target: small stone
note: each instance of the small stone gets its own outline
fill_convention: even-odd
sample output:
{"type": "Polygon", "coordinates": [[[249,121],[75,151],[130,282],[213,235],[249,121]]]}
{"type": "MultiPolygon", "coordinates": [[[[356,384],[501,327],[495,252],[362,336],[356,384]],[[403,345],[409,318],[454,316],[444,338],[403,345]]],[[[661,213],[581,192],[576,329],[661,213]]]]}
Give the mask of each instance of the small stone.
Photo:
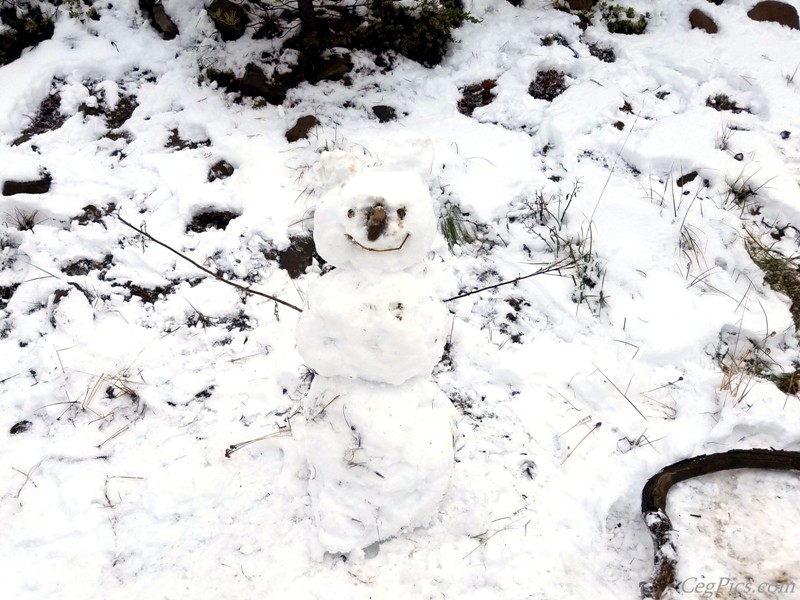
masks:
{"type": "Polygon", "coordinates": [[[699,29],[703,30],[709,34],[714,34],[718,32],[718,27],[713,19],[704,12],[698,9],[691,10],[689,17],[689,21],[692,29],[699,29]]]}
{"type": "Polygon", "coordinates": [[[208,7],[207,12],[220,34],[223,41],[232,41],[240,38],[244,34],[249,23],[249,18],[246,12],[241,5],[235,3],[230,0],[214,0],[208,7]]]}
{"type": "Polygon", "coordinates": [[[738,161],[743,161],[744,157],[743,153],[736,153],[733,158],[738,161]]]}
{"type": "Polygon", "coordinates": [[[378,119],[380,123],[386,123],[396,119],[396,111],[393,107],[385,105],[377,105],[372,107],[372,111],[378,119]]]}
{"type": "Polygon", "coordinates": [[[785,140],[789,138],[791,134],[790,133],[788,130],[783,130],[785,131],[781,131],[780,134],[781,139],[785,140]]]}
{"type": "Polygon", "coordinates": [[[765,0],[756,4],[747,14],[750,19],[757,21],[763,21],[774,22],[795,29],[800,29],[800,19],[796,8],[789,4],[776,0],[765,0]]]}
{"type": "Polygon", "coordinates": [[[613,126],[619,130],[623,130],[625,127],[625,123],[621,121],[618,121],[614,123],[613,126]]]}
{"type": "Polygon", "coordinates": [[[299,118],[296,122],[293,127],[288,130],[285,135],[287,141],[291,143],[302,139],[306,139],[312,129],[320,124],[319,120],[314,115],[307,115],[299,118]]]}
{"type": "Polygon", "coordinates": [[[592,11],[592,0],[567,0],[567,4],[570,10],[577,11],[592,11]]]}
{"type": "Polygon", "coordinates": [[[707,2],[712,3],[718,6],[722,4],[724,0],[707,0],[707,2]]]}
{"type": "Polygon", "coordinates": [[[28,181],[6,181],[3,186],[2,193],[5,196],[11,196],[17,194],[42,194],[46,193],[50,190],[52,179],[49,174],[44,174],[40,179],[28,181]]]}
{"type": "Polygon", "coordinates": [[[698,171],[692,171],[676,179],[676,183],[678,187],[682,187],[687,184],[695,180],[698,175],[698,171]]]}
{"type": "Polygon", "coordinates": [[[174,39],[179,33],[178,28],[166,12],[162,4],[159,0],[139,0],[139,8],[149,19],[154,28],[160,33],[163,39],[168,40],[174,39]]]}
{"type": "Polygon", "coordinates": [[[208,174],[208,181],[211,182],[220,179],[225,179],[229,177],[234,173],[235,169],[232,165],[225,160],[221,159],[212,165],[208,174]]]}
{"type": "Polygon", "coordinates": [[[8,432],[12,435],[16,435],[27,431],[32,427],[32,422],[27,420],[22,420],[13,425],[8,432]]]}

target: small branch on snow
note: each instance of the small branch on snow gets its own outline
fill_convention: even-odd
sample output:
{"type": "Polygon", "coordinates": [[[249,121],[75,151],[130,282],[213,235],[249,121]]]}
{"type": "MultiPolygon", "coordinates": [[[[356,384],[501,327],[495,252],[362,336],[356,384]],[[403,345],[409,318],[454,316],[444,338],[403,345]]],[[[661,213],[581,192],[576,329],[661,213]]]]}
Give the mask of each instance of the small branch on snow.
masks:
{"type": "Polygon", "coordinates": [[[577,262],[571,259],[561,261],[540,269],[530,274],[518,277],[514,279],[502,282],[460,294],[450,298],[443,300],[443,302],[448,302],[459,299],[485,291],[507,285],[511,285],[523,280],[539,275],[555,272],[568,267],[572,266],[577,262]]]}
{"type": "Polygon", "coordinates": [[[205,273],[213,277],[217,280],[227,284],[243,292],[260,296],[271,300],[275,302],[302,313],[302,309],[290,303],[276,297],[254,289],[250,287],[239,284],[224,278],[222,272],[215,272],[201,265],[187,256],[170,246],[154,237],[143,229],[138,228],[127,221],[117,214],[117,219],[125,225],[142,235],[151,241],[175,254],[205,273]]]}

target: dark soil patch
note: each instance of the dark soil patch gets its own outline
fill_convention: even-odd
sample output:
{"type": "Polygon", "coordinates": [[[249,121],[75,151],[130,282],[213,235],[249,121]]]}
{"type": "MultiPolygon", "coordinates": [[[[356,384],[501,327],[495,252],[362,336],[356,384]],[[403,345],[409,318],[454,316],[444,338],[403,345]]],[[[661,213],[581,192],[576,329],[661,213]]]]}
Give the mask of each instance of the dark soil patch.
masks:
{"type": "Polygon", "coordinates": [[[609,48],[605,48],[600,46],[596,44],[591,44],[587,47],[589,48],[590,55],[598,59],[603,62],[611,63],[615,62],[616,58],[614,50],[609,48]]]}
{"type": "Polygon", "coordinates": [[[307,268],[313,264],[316,253],[313,237],[309,236],[291,237],[291,243],[287,249],[278,253],[278,263],[281,269],[285,270],[289,274],[290,278],[295,279],[306,273],[307,268]]]}
{"type": "Polygon", "coordinates": [[[16,435],[27,431],[32,427],[32,422],[27,420],[23,420],[16,423],[10,428],[9,433],[12,435],[16,435]]]}
{"type": "Polygon", "coordinates": [[[735,114],[743,112],[750,113],[748,108],[739,107],[734,100],[730,99],[726,94],[717,94],[713,96],[709,96],[706,100],[706,106],[710,107],[718,111],[729,111],[735,114]]]}
{"type": "Polygon", "coordinates": [[[556,70],[546,70],[538,73],[534,81],[530,84],[528,93],[535,98],[551,101],[567,89],[564,73],[556,70]]]}
{"type": "Polygon", "coordinates": [[[204,75],[210,80],[216,82],[219,86],[224,88],[227,92],[240,94],[241,96],[262,99],[270,104],[279,105],[283,103],[289,90],[296,86],[304,80],[304,76],[298,68],[293,68],[285,73],[278,73],[268,78],[261,68],[253,62],[246,66],[244,77],[238,77],[231,72],[208,69],[204,75]]]}
{"type": "Polygon", "coordinates": [[[116,205],[112,203],[102,208],[98,208],[97,206],[91,204],[83,207],[82,214],[77,217],[77,221],[81,226],[91,222],[93,223],[100,222],[104,216],[114,212],[116,209],[116,205]]]}
{"type": "Polygon", "coordinates": [[[495,92],[493,91],[496,87],[496,80],[488,79],[480,83],[473,84],[461,89],[462,97],[457,104],[457,108],[460,113],[471,117],[476,108],[486,106],[492,102],[496,96],[495,92]]]}
{"type": "Polygon", "coordinates": [[[169,295],[173,292],[175,285],[171,284],[164,286],[159,286],[152,288],[148,288],[131,283],[126,286],[132,297],[135,296],[140,298],[144,303],[153,304],[158,300],[169,295]]]}
{"type": "Polygon", "coordinates": [[[206,399],[211,397],[216,387],[212,385],[202,390],[194,395],[194,399],[206,399]]]}
{"type": "Polygon", "coordinates": [[[777,386],[780,391],[788,395],[800,395],[800,363],[795,363],[794,367],[794,371],[790,372],[770,375],[768,378],[777,386]]]}
{"type": "Polygon", "coordinates": [[[136,99],[131,96],[121,96],[113,110],[106,113],[105,117],[107,127],[112,130],[118,129],[126,122],[130,119],[133,113],[138,106],[136,99]]]}
{"type": "Polygon", "coordinates": [[[186,231],[189,232],[201,233],[211,229],[225,230],[230,221],[240,216],[240,214],[229,211],[214,211],[210,210],[199,213],[195,215],[187,226],[186,231]]]}
{"type": "Polygon", "coordinates": [[[189,149],[193,149],[210,146],[210,141],[208,140],[192,141],[181,138],[177,129],[172,129],[171,131],[165,147],[175,148],[179,150],[189,149]]]}
{"type": "Polygon", "coordinates": [[[554,44],[560,45],[565,47],[569,47],[569,42],[560,34],[550,34],[541,39],[541,45],[547,47],[548,47],[554,44]]]}
{"type": "Polygon", "coordinates": [[[695,170],[685,174],[681,176],[676,179],[676,184],[678,187],[682,187],[687,184],[695,180],[699,173],[695,170]]]}
{"type": "Polygon", "coordinates": [[[7,286],[0,286],[0,309],[5,309],[13,295],[21,283],[15,283],[7,286]]]}
{"type": "Polygon", "coordinates": [[[227,329],[230,331],[235,329],[241,331],[247,331],[252,329],[252,327],[249,319],[242,311],[232,317],[224,319],[225,324],[227,329]]]}
{"type": "Polygon", "coordinates": [[[218,179],[227,179],[235,172],[235,168],[230,163],[223,159],[222,159],[211,165],[207,178],[210,183],[218,179]]]}
{"type": "Polygon", "coordinates": [[[16,146],[26,142],[34,136],[58,129],[63,125],[68,117],[61,113],[60,108],[61,98],[59,92],[54,92],[45,98],[40,105],[35,116],[32,119],[30,124],[23,131],[20,137],[13,141],[11,145],[16,146]]]}
{"type": "Polygon", "coordinates": [[[380,123],[386,123],[394,120],[397,118],[397,114],[395,108],[385,105],[374,105],[372,109],[373,114],[377,117],[380,123]]]}
{"type": "Polygon", "coordinates": [[[68,265],[61,270],[65,275],[72,276],[79,276],[86,275],[94,271],[98,271],[105,272],[112,263],[113,259],[112,255],[107,255],[101,260],[81,259],[68,264],[68,265]]]}

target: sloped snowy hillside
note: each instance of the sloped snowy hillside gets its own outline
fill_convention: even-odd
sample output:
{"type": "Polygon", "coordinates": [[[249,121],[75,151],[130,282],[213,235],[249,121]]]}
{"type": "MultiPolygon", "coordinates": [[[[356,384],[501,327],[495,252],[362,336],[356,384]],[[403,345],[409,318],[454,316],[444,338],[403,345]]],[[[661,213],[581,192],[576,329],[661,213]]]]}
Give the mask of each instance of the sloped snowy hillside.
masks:
{"type": "MultiPolygon", "coordinates": [[[[222,42],[201,0],[163,0],[179,34],[164,41],[132,0],[99,5],[99,20],[76,19],[59,9],[53,36],[0,69],[0,266],[0,521],[0,596],[20,600],[71,598],[635,599],[651,573],[654,550],[639,509],[641,486],[657,470],[684,457],[736,448],[800,449],[799,346],[800,315],[800,30],[747,18],[754,0],[632,0],[624,5],[650,15],[643,35],[611,34],[598,14],[590,27],[546,0],[528,0],[518,8],[503,0],[472,0],[465,6],[479,22],[462,25],[443,63],[430,69],[398,56],[388,62],[365,52],[350,52],[348,77],[291,88],[281,106],[240,97],[209,81],[209,68],[242,76],[249,64],[275,49],[269,39],[222,42]],[[309,252],[313,211],[323,194],[359,171],[374,167],[414,172],[429,187],[440,227],[423,272],[448,309],[448,344],[431,377],[456,408],[460,435],[450,487],[432,523],[348,556],[320,553],[309,496],[307,459],[289,430],[313,379],[296,349],[297,310],[225,285],[124,224],[121,218],[221,276],[302,308],[310,287],[329,268],[309,252]],[[289,143],[285,133],[309,114],[319,122],[306,137],[289,143]],[[690,11],[700,9],[715,21],[717,34],[690,27],[690,11]],[[453,297],[555,266],[559,269],[457,299],[453,297]],[[231,444],[267,437],[227,453],[231,444]]],[[[800,598],[800,481],[794,472],[721,473],[679,485],[669,497],[679,551],[676,598],[800,598]],[[752,588],[721,587],[721,577],[752,588]]]]}

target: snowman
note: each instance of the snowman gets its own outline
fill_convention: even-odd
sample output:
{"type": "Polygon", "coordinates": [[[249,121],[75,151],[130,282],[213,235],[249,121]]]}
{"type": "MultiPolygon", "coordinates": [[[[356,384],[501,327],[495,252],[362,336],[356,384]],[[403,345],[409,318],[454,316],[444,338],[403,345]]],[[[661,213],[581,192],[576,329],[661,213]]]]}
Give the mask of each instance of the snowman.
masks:
{"type": "Polygon", "coordinates": [[[357,552],[412,528],[429,525],[449,485],[454,459],[455,409],[430,378],[431,371],[441,357],[446,337],[447,311],[423,275],[423,262],[435,236],[435,219],[429,190],[415,174],[367,169],[325,195],[317,207],[314,219],[314,238],[318,253],[336,268],[312,283],[296,332],[297,347],[306,364],[317,373],[303,405],[303,417],[291,430],[302,445],[309,465],[309,493],[322,551],[341,553],[357,552]]]}

